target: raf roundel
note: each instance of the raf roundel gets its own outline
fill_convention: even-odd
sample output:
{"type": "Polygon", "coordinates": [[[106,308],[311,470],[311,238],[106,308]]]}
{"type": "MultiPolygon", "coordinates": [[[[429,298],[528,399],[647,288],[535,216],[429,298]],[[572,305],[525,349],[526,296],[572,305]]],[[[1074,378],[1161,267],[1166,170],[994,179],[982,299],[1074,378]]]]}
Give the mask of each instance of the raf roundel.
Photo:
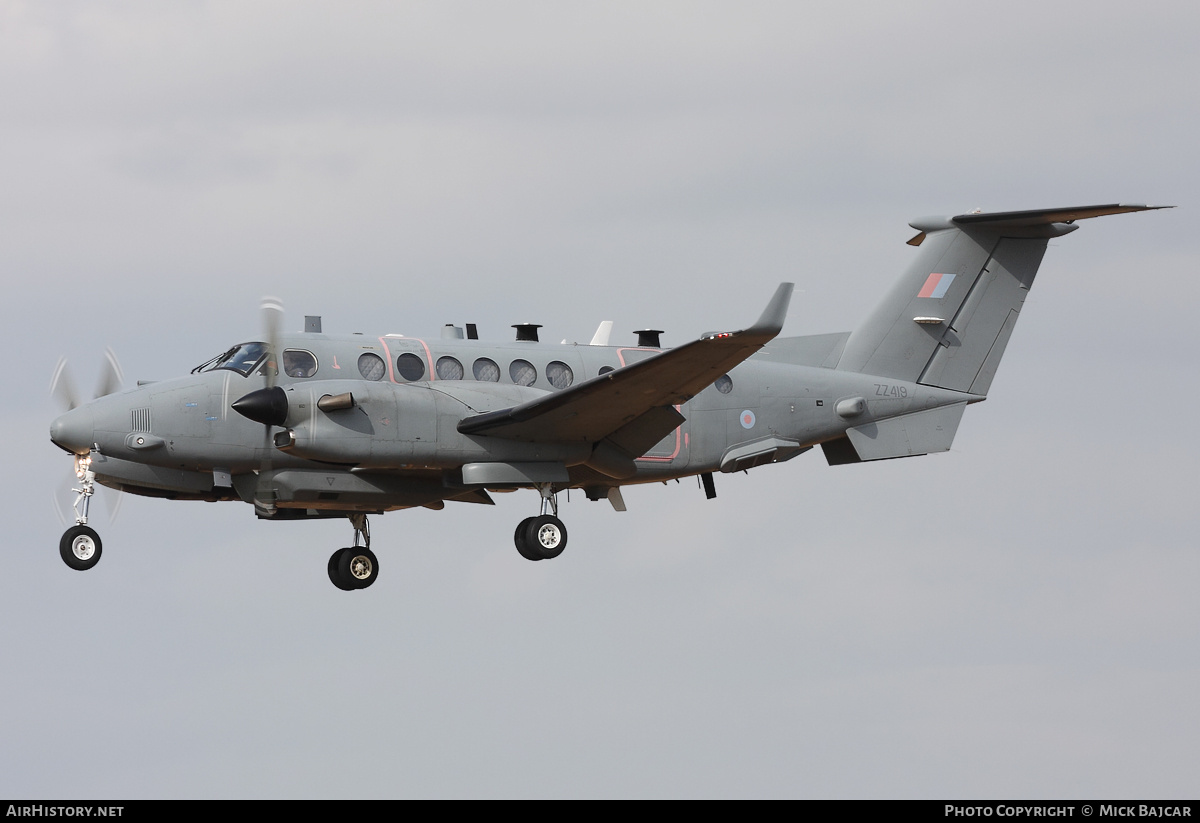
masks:
{"type": "Polygon", "coordinates": [[[750,410],[742,410],[740,417],[740,422],[743,428],[750,429],[755,425],[756,419],[755,414],[750,410]]]}

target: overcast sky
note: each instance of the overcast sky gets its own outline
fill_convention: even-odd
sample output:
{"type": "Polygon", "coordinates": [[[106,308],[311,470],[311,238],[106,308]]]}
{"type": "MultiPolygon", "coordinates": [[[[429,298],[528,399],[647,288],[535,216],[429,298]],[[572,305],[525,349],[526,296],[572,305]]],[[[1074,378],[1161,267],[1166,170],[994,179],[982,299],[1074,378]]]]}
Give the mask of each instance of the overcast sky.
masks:
{"type": "Polygon", "coordinates": [[[1188,2],[630,3],[0,2],[0,258],[8,371],[0,606],[0,797],[1196,797],[1200,744],[1200,524],[1196,509],[1200,241],[1196,229],[1200,7],[1188,2]],[[615,342],[646,326],[665,329],[665,345],[754,320],[780,280],[797,283],[786,336],[853,329],[912,258],[907,222],[922,215],[1116,202],[1176,204],[1177,210],[1099,218],[1052,244],[987,402],[970,408],[948,455],[829,468],[818,450],[787,464],[718,478],[713,502],[691,481],[626,489],[626,514],[575,495],[561,509],[571,544],[557,561],[529,564],[512,547],[514,523],[537,511],[533,493],[497,495],[497,505],[393,513],[371,521],[382,576],[369,591],[345,594],[330,586],[324,564],[353,534],[346,522],[264,524],[246,504],[177,503],[126,496],[115,522],[94,506],[105,557],[86,575],[62,565],[50,492],[70,476],[70,459],[48,441],[50,372],[64,353],[82,386],[94,382],[106,344],[117,349],[129,381],[175,377],[235,342],[257,337],[259,297],[279,294],[293,329],[320,313],[326,331],[435,335],[444,322],[477,323],[484,338],[508,339],[513,322],[543,323],[543,339],[589,340],[600,320],[613,319],[615,342]]]}

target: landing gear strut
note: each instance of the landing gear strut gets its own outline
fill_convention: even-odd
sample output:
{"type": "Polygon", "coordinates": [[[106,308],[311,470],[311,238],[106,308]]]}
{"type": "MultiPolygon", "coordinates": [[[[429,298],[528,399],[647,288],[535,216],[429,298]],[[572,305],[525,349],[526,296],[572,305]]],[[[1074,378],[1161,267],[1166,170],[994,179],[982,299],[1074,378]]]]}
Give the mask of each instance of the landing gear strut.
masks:
{"type": "Polygon", "coordinates": [[[66,530],[60,540],[60,555],[66,565],[73,569],[83,571],[89,570],[99,562],[102,552],[102,542],[97,532],[86,525],[89,511],[91,498],[95,491],[95,474],[90,470],[91,457],[76,455],[75,460],[75,472],[80,484],[80,488],[71,489],[78,494],[73,506],[76,518],[76,525],[66,530]]]}
{"type": "Polygon", "coordinates": [[[532,561],[555,558],[561,554],[566,547],[567,541],[567,531],[564,524],[557,516],[557,504],[556,495],[551,484],[541,484],[537,487],[542,497],[540,516],[523,519],[516,528],[514,535],[514,543],[521,556],[532,561]]]}
{"type": "Polygon", "coordinates": [[[364,589],[373,584],[378,577],[379,569],[378,559],[370,549],[370,535],[367,516],[363,514],[354,514],[349,517],[355,533],[353,546],[334,551],[328,562],[328,572],[331,582],[338,588],[345,591],[364,589]]]}

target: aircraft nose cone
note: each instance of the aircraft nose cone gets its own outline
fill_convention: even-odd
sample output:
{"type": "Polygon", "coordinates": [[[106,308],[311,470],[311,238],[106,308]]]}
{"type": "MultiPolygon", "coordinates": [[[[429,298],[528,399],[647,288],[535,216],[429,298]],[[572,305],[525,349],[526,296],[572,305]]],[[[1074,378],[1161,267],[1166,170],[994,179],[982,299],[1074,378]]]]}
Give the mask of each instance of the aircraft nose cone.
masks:
{"type": "Polygon", "coordinates": [[[84,407],[80,407],[65,413],[54,420],[50,428],[50,435],[52,442],[67,451],[77,454],[85,454],[89,452],[94,441],[94,423],[91,409],[84,407]]]}

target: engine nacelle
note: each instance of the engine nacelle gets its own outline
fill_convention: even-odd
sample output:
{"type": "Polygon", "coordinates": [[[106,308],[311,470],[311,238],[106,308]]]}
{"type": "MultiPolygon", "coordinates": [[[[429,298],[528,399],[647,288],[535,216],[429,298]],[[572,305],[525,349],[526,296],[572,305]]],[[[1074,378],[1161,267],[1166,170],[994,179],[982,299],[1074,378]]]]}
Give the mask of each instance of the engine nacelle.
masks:
{"type": "Polygon", "coordinates": [[[516,442],[499,438],[462,435],[456,427],[465,416],[506,409],[546,393],[540,390],[517,386],[440,381],[401,384],[341,380],[294,384],[285,390],[287,401],[286,430],[275,435],[275,447],[289,454],[310,460],[369,468],[449,468],[472,462],[513,461],[558,462],[568,465],[580,464],[590,455],[591,446],[585,443],[556,444],[516,442]]]}

